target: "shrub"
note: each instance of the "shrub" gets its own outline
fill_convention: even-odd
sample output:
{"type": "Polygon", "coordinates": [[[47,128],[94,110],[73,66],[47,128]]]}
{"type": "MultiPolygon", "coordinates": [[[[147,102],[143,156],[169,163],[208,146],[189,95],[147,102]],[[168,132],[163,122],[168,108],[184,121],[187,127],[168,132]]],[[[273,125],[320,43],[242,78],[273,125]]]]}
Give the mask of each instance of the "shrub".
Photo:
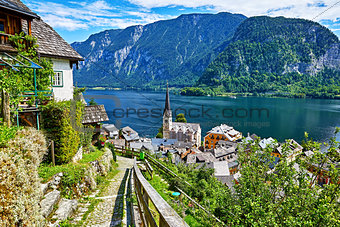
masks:
{"type": "Polygon", "coordinates": [[[4,147],[6,146],[8,141],[14,137],[17,132],[18,128],[16,127],[9,127],[0,125],[0,147],[4,147]]]}
{"type": "Polygon", "coordinates": [[[41,132],[36,131],[35,129],[30,128],[28,129],[21,129],[14,138],[8,141],[8,146],[4,148],[0,148],[0,204],[1,209],[0,216],[0,226],[43,226],[43,218],[40,212],[39,202],[42,196],[37,168],[41,161],[44,155],[47,151],[45,139],[41,132]]]}
{"type": "Polygon", "coordinates": [[[87,148],[91,142],[93,129],[91,128],[85,128],[82,124],[83,105],[79,100],[78,102],[72,101],[64,101],[62,102],[52,102],[47,105],[43,107],[42,115],[43,121],[43,127],[46,132],[49,139],[54,140],[55,144],[55,151],[56,163],[61,164],[69,162],[76,153],[81,145],[87,148]]]}
{"type": "Polygon", "coordinates": [[[110,143],[106,143],[106,145],[111,151],[113,156],[113,160],[116,162],[115,145],[114,147],[114,145],[110,143]]]}

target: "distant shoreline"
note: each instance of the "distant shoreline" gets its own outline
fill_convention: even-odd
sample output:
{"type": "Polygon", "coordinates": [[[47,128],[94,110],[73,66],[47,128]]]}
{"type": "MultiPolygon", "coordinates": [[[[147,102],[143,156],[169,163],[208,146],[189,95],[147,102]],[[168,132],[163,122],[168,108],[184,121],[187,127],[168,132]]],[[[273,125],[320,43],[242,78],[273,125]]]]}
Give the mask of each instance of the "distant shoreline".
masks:
{"type": "MultiPolygon", "coordinates": [[[[238,93],[228,92],[217,94],[192,95],[187,95],[181,94],[181,88],[174,87],[170,87],[171,94],[172,93],[182,96],[191,96],[214,97],[228,97],[232,98],[243,97],[256,97],[277,98],[282,98],[303,99],[323,99],[336,100],[340,100],[340,95],[337,96],[333,98],[321,97],[315,97],[309,96],[305,94],[295,94],[274,92],[272,93],[238,93]]],[[[95,87],[91,87],[81,86],[86,88],[86,90],[100,91],[109,90],[117,90],[117,91],[121,90],[142,91],[157,92],[161,92],[166,90],[166,88],[137,88],[131,87],[131,88],[109,87],[99,86],[95,87]]]]}

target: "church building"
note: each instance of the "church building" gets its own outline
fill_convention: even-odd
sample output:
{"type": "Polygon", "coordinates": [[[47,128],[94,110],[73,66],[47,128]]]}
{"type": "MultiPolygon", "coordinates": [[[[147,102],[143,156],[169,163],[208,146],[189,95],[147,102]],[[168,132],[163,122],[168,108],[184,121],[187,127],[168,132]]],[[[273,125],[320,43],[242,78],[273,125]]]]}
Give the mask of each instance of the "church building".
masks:
{"type": "Polygon", "coordinates": [[[165,102],[165,106],[163,114],[163,138],[166,139],[177,139],[178,141],[189,142],[190,142],[197,147],[201,147],[201,129],[200,124],[196,123],[194,123],[172,122],[172,113],[170,105],[170,100],[168,88],[167,84],[166,98],[165,102]]]}

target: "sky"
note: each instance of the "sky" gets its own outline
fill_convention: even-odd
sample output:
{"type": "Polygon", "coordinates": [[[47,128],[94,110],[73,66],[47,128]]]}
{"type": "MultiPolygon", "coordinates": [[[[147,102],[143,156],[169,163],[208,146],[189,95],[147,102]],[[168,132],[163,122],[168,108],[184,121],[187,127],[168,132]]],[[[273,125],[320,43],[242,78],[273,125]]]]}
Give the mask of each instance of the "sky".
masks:
{"type": "Polygon", "coordinates": [[[213,13],[224,12],[239,13],[248,17],[262,15],[291,17],[309,19],[320,23],[327,27],[340,37],[340,0],[244,0],[138,0],[87,0],[83,1],[71,0],[20,0],[24,3],[57,31],[67,42],[71,43],[75,41],[84,41],[92,34],[109,29],[122,29],[134,25],[151,23],[156,21],[175,18],[182,14],[195,13],[213,13]]]}

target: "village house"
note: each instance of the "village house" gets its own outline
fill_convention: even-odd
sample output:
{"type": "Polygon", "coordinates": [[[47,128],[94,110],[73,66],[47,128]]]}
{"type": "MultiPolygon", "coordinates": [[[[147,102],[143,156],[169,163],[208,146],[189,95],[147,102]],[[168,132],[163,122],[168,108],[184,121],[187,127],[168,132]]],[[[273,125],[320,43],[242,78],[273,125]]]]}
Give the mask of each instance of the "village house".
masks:
{"type": "Polygon", "coordinates": [[[97,133],[101,133],[102,129],[101,128],[101,123],[109,120],[108,116],[105,109],[104,105],[96,105],[94,106],[85,106],[84,109],[84,113],[83,117],[82,124],[88,126],[92,126],[96,129],[94,131],[97,133]]]}
{"type": "Polygon", "coordinates": [[[77,53],[56,31],[41,19],[38,15],[33,12],[19,0],[2,0],[0,3],[0,32],[1,30],[0,37],[1,42],[0,47],[0,52],[4,52],[16,55],[16,50],[12,47],[8,41],[8,37],[15,34],[20,34],[20,32],[25,32],[25,34],[31,35],[37,39],[38,51],[39,56],[46,58],[52,61],[55,75],[51,75],[54,100],[69,100],[73,98],[73,65],[78,65],[78,62],[83,60],[82,56],[77,53]]]}
{"type": "Polygon", "coordinates": [[[121,129],[121,131],[120,138],[125,140],[125,144],[126,146],[130,146],[131,141],[132,142],[136,142],[140,140],[139,134],[134,130],[131,127],[127,126],[121,129]]]}
{"type": "Polygon", "coordinates": [[[136,141],[130,142],[130,148],[136,150],[148,151],[149,152],[152,154],[154,154],[154,147],[152,145],[151,139],[145,138],[140,138],[140,141],[136,141]]]}
{"type": "MultiPolygon", "coordinates": [[[[83,61],[82,57],[51,27],[19,0],[0,0],[0,61],[2,65],[0,68],[7,67],[16,71],[20,71],[19,67],[33,68],[34,72],[43,68],[28,59],[25,59],[31,63],[27,65],[17,60],[18,56],[18,52],[10,42],[10,37],[16,34],[21,34],[22,32],[26,35],[31,35],[37,39],[38,49],[37,47],[38,58],[43,57],[52,62],[55,75],[51,75],[51,86],[49,90],[45,91],[41,91],[37,89],[38,85],[32,81],[35,87],[33,91],[26,91],[22,94],[25,98],[20,102],[18,111],[17,120],[18,125],[25,125],[39,128],[40,116],[39,104],[47,104],[48,100],[41,103],[35,102],[35,105],[30,104],[32,95],[36,97],[41,93],[50,100],[53,99],[58,101],[65,100],[69,100],[73,99],[73,66],[78,64],[79,61],[83,61]],[[12,65],[8,60],[18,62],[12,65]]],[[[22,42],[27,45],[32,45],[22,36],[22,42]]]]}
{"type": "Polygon", "coordinates": [[[241,139],[242,139],[242,133],[236,130],[232,127],[225,124],[221,124],[220,126],[217,126],[208,131],[206,136],[204,138],[204,144],[205,148],[209,149],[215,148],[217,143],[221,140],[235,142],[241,139]]]}
{"type": "Polygon", "coordinates": [[[113,139],[117,139],[119,135],[119,131],[114,124],[104,124],[103,123],[102,128],[103,135],[107,137],[108,138],[113,139]]]}
{"type": "Polygon", "coordinates": [[[174,144],[179,141],[176,139],[170,139],[156,138],[152,138],[152,146],[153,146],[155,151],[165,151],[169,149],[172,149],[174,144]]]}
{"type": "Polygon", "coordinates": [[[163,116],[163,138],[166,139],[175,139],[179,141],[188,142],[189,142],[193,143],[196,147],[200,147],[201,145],[201,129],[200,124],[196,123],[192,123],[174,122],[172,120],[172,111],[170,105],[170,97],[169,95],[168,84],[167,87],[165,105],[163,116]]]}
{"type": "Polygon", "coordinates": [[[303,149],[303,147],[293,139],[290,139],[288,142],[287,147],[283,147],[285,146],[282,144],[274,151],[272,155],[280,158],[284,153],[283,152],[285,151],[287,156],[287,160],[290,162],[295,160],[297,156],[301,154],[303,149]]]}

